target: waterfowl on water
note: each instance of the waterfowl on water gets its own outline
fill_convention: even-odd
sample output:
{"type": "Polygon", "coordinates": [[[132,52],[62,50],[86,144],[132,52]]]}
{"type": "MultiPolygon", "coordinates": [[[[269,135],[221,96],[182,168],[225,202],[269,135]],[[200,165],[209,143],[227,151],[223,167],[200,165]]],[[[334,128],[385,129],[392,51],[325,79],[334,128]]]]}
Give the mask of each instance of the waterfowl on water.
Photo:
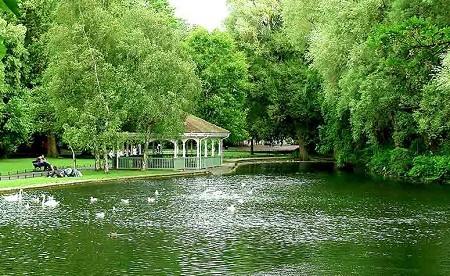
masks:
{"type": "Polygon", "coordinates": [[[96,213],[95,216],[97,219],[104,219],[105,217],[105,212],[98,212],[100,213],[96,213]]]}
{"type": "Polygon", "coordinates": [[[91,196],[90,198],[90,202],[91,204],[97,202],[98,200],[98,198],[95,198],[91,196]]]}
{"type": "Polygon", "coordinates": [[[129,199],[121,199],[121,203],[124,204],[129,204],[130,203],[129,199]]]}
{"type": "Polygon", "coordinates": [[[55,200],[54,200],[53,196],[49,196],[47,201],[45,201],[46,197],[45,195],[42,195],[42,207],[57,207],[59,204],[59,202],[55,200]]]}
{"type": "Polygon", "coordinates": [[[17,194],[16,194],[5,196],[3,196],[3,199],[8,202],[14,202],[21,201],[22,199],[23,188],[22,190],[21,188],[17,194]]]}
{"type": "Polygon", "coordinates": [[[155,198],[151,197],[148,197],[147,199],[147,203],[154,203],[155,202],[155,198]]]}
{"type": "Polygon", "coordinates": [[[227,210],[231,212],[235,212],[236,209],[234,205],[231,205],[227,207],[227,210]]]}

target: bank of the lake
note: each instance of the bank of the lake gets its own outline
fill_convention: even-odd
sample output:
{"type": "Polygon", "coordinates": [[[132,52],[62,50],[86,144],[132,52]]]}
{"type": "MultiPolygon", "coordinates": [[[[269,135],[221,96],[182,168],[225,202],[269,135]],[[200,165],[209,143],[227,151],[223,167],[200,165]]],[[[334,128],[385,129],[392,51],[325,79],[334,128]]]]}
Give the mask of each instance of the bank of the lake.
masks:
{"type": "Polygon", "coordinates": [[[247,164],[282,162],[290,162],[295,161],[289,157],[258,157],[256,158],[244,158],[228,159],[224,160],[223,166],[208,169],[198,170],[148,170],[144,171],[136,170],[110,170],[107,174],[102,171],[86,170],[81,170],[83,174],[83,177],[75,178],[70,177],[58,178],[49,178],[44,176],[40,177],[31,177],[23,179],[18,179],[4,180],[0,181],[0,191],[6,191],[18,189],[28,189],[40,187],[63,185],[74,185],[82,183],[93,183],[114,181],[152,179],[161,179],[179,177],[192,177],[208,175],[225,175],[233,173],[239,166],[247,164]]]}

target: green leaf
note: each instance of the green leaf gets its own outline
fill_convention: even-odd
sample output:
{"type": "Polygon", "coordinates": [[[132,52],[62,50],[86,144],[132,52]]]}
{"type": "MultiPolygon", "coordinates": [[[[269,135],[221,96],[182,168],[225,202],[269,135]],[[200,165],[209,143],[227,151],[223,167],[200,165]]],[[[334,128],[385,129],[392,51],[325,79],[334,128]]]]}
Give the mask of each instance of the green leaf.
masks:
{"type": "Polygon", "coordinates": [[[5,56],[6,52],[6,48],[4,44],[3,43],[4,39],[1,35],[0,37],[0,59],[1,59],[5,56]]]}
{"type": "Polygon", "coordinates": [[[2,9],[9,12],[12,12],[17,16],[21,15],[20,14],[19,8],[16,0],[0,0],[0,9],[2,9]]]}

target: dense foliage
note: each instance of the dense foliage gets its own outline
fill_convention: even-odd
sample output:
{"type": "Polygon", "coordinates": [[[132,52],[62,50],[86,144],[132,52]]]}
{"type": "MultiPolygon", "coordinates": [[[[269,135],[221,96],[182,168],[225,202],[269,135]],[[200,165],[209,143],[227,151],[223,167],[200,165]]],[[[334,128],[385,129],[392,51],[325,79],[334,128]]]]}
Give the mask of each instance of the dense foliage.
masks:
{"type": "Polygon", "coordinates": [[[185,112],[191,112],[232,132],[229,141],[236,144],[245,139],[276,141],[291,139],[300,145],[300,158],[307,159],[310,152],[333,155],[339,165],[363,163],[373,172],[441,181],[449,181],[450,131],[450,13],[447,0],[228,0],[230,13],[225,22],[226,29],[209,32],[201,28],[193,28],[175,17],[167,0],[99,0],[93,1],[23,0],[18,7],[1,5],[15,1],[1,1],[0,6],[4,11],[0,20],[0,52],[3,56],[0,65],[0,154],[5,155],[30,142],[31,134],[55,137],[72,148],[91,149],[98,155],[113,146],[118,131],[140,131],[145,143],[151,133],[175,135],[181,131],[185,112]]]}

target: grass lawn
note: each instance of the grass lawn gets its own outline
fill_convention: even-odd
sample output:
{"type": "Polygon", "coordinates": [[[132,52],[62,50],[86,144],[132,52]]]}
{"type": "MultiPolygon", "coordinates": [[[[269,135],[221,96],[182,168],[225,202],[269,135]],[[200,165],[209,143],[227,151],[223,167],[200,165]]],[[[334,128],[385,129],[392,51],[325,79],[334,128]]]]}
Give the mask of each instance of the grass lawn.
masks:
{"type": "MultiPolygon", "coordinates": [[[[32,164],[33,161],[35,161],[35,158],[19,158],[17,159],[0,159],[0,174],[3,175],[15,174],[18,172],[20,173],[25,172],[29,172],[34,170],[34,166],[32,164]]],[[[71,158],[47,158],[47,161],[51,164],[56,166],[61,167],[73,166],[73,162],[71,158]]],[[[94,159],[77,159],[77,167],[88,167],[92,166],[93,167],[95,163],[94,159]]]]}
{"type": "Polygon", "coordinates": [[[102,171],[84,170],[86,171],[80,170],[83,173],[83,177],[71,177],[57,178],[39,177],[23,179],[11,180],[4,180],[0,181],[0,188],[10,188],[19,187],[42,184],[43,185],[51,183],[61,183],[79,180],[99,180],[107,178],[116,178],[130,176],[138,176],[161,175],[165,175],[178,172],[174,170],[149,170],[145,171],[135,170],[111,170],[110,173],[106,174],[102,171]]]}

